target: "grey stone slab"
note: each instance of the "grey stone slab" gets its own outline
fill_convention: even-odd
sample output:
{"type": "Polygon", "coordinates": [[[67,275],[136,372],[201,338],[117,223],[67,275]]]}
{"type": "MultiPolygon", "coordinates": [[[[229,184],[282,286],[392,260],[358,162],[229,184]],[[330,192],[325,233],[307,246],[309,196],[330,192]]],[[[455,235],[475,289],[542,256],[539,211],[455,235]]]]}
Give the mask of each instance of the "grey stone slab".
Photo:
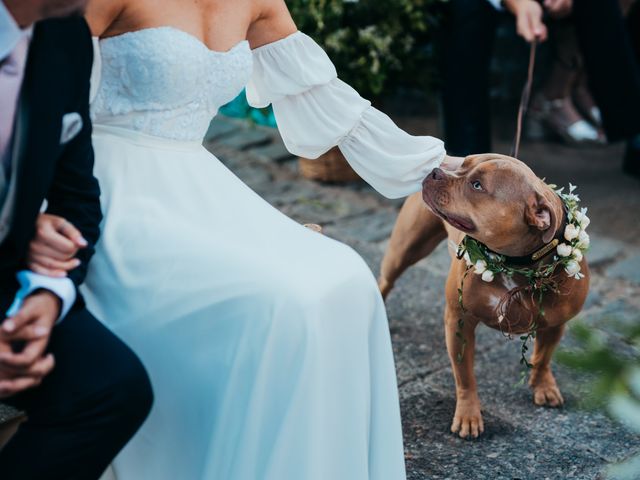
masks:
{"type": "Polygon", "coordinates": [[[554,441],[552,435],[531,435],[526,422],[516,418],[510,418],[493,409],[485,411],[486,434],[474,441],[460,439],[449,431],[451,418],[455,407],[455,398],[452,390],[448,391],[431,387],[427,382],[420,382],[405,389],[413,389],[413,394],[402,398],[401,403],[406,449],[407,477],[412,480],[435,479],[511,480],[574,479],[594,479],[607,462],[588,450],[577,448],[572,444],[554,441]]]}
{"type": "Polygon", "coordinates": [[[240,169],[235,171],[242,179],[248,186],[255,190],[259,188],[264,188],[271,183],[272,177],[267,171],[255,168],[251,166],[245,166],[240,169]]]}
{"type": "Polygon", "coordinates": [[[215,144],[209,145],[205,144],[204,146],[222,163],[235,173],[238,175],[237,171],[245,166],[249,161],[245,152],[241,152],[235,149],[230,149],[220,145],[221,144],[215,144]]]}
{"type": "Polygon", "coordinates": [[[395,210],[386,210],[375,211],[355,217],[338,221],[326,227],[327,233],[331,232],[342,237],[342,238],[375,243],[388,239],[391,233],[397,214],[395,210]]]}
{"type": "Polygon", "coordinates": [[[291,204],[282,206],[281,210],[290,217],[302,223],[317,223],[321,224],[335,221],[341,218],[362,214],[367,210],[366,206],[354,203],[345,198],[339,197],[334,198],[320,197],[315,198],[301,198],[297,201],[291,204]]]}
{"type": "Polygon", "coordinates": [[[640,284],[640,253],[618,261],[608,268],[606,272],[608,276],[625,279],[636,284],[640,284]]]}
{"type": "Polygon", "coordinates": [[[243,127],[236,121],[226,119],[217,117],[213,119],[205,136],[205,142],[213,142],[231,134],[238,131],[243,127]]]}
{"type": "Polygon", "coordinates": [[[300,182],[296,182],[285,180],[275,181],[261,189],[256,191],[261,194],[264,199],[277,208],[285,206],[291,205],[298,201],[307,201],[313,199],[317,199],[321,194],[315,186],[311,184],[307,184],[300,182]]]}
{"type": "Polygon", "coordinates": [[[269,145],[253,148],[249,151],[253,157],[261,161],[268,162],[282,162],[295,159],[296,157],[285,148],[284,144],[278,141],[276,141],[269,145]]]}
{"type": "Polygon", "coordinates": [[[370,185],[364,181],[356,182],[348,184],[348,188],[359,193],[364,196],[371,196],[376,198],[380,201],[383,206],[390,207],[399,210],[404,203],[407,198],[395,198],[391,199],[383,196],[378,192],[370,185]]]}
{"type": "Polygon", "coordinates": [[[587,298],[583,307],[583,312],[595,306],[599,305],[603,302],[603,298],[600,292],[594,288],[590,288],[588,293],[587,298]]]}
{"type": "Polygon", "coordinates": [[[370,207],[365,203],[353,200],[347,191],[343,195],[333,196],[315,186],[310,182],[301,183],[285,181],[274,184],[262,191],[263,196],[267,201],[287,215],[300,223],[314,223],[323,225],[344,218],[363,214],[370,207]]]}
{"type": "Polygon", "coordinates": [[[626,247],[624,243],[617,240],[600,235],[594,234],[590,234],[591,239],[590,246],[586,256],[590,266],[594,267],[607,262],[614,260],[623,252],[624,252],[626,247]]]}
{"type": "Polygon", "coordinates": [[[447,275],[451,264],[451,258],[447,241],[445,240],[438,245],[431,254],[430,254],[415,265],[418,268],[422,268],[437,274],[447,275]]]}
{"type": "MultiPolygon", "coordinates": [[[[476,359],[476,371],[480,395],[486,417],[485,425],[490,438],[495,427],[491,421],[492,417],[516,426],[523,431],[520,435],[532,442],[537,439],[554,448],[567,449],[577,452],[590,452],[591,457],[597,457],[602,465],[608,462],[619,461],[640,450],[640,437],[627,431],[605,416],[602,412],[583,410],[581,400],[589,394],[589,377],[556,365],[553,367],[557,380],[566,402],[564,408],[556,409],[538,407],[533,404],[530,389],[526,386],[515,385],[520,375],[521,367],[518,362],[519,356],[519,342],[514,341],[484,352],[480,352],[476,359]]],[[[454,394],[453,380],[450,369],[445,369],[426,378],[422,381],[433,388],[454,394]]]]}
{"type": "Polygon", "coordinates": [[[267,144],[267,143],[271,142],[272,137],[263,130],[254,128],[245,128],[223,138],[218,143],[228,148],[232,148],[241,151],[254,147],[267,144]]]}
{"type": "Polygon", "coordinates": [[[592,326],[600,328],[604,331],[619,330],[637,325],[640,321],[640,312],[630,304],[628,299],[620,298],[615,300],[606,302],[599,308],[584,311],[579,318],[592,326]]]}

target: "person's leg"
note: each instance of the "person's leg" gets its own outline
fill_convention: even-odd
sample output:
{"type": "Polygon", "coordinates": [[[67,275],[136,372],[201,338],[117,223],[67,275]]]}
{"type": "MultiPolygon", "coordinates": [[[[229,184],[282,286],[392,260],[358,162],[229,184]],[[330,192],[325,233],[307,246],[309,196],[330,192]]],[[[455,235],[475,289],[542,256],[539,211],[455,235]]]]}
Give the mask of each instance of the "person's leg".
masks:
{"type": "Polygon", "coordinates": [[[139,428],[149,412],[152,402],[151,388],[145,369],[132,351],[93,317],[87,310],[78,308],[71,311],[61,324],[56,326],[48,348],[55,356],[56,366],[37,389],[27,391],[8,399],[6,402],[26,411],[28,419],[0,453],[0,470],[3,480],[97,479],[116,455],[139,428]]]}
{"type": "MultiPolygon", "coordinates": [[[[627,17],[627,26],[630,36],[635,57],[636,65],[640,65],[640,2],[636,1],[630,7],[627,17]]],[[[625,172],[636,177],[640,178],[640,132],[637,132],[627,143],[623,166],[625,172]]]]}
{"type": "Polygon", "coordinates": [[[610,142],[631,138],[640,132],[640,69],[637,64],[619,4],[611,0],[591,0],[574,2],[573,18],[592,94],[601,110],[604,129],[610,142]]]}
{"type": "Polygon", "coordinates": [[[491,139],[489,93],[489,70],[494,38],[499,14],[486,0],[452,0],[449,5],[449,18],[444,26],[442,70],[443,76],[442,98],[445,144],[450,155],[463,156],[474,153],[491,151],[491,139]]]}
{"type": "MultiPolygon", "coordinates": [[[[568,144],[600,144],[605,143],[604,134],[586,120],[581,114],[574,103],[573,92],[578,80],[582,63],[575,33],[575,27],[570,21],[560,20],[550,24],[551,39],[553,39],[554,55],[550,71],[541,89],[534,98],[531,107],[531,118],[543,123],[545,127],[568,144]]],[[[582,98],[586,100],[591,97],[584,93],[582,98]]]]}
{"type": "Polygon", "coordinates": [[[570,97],[572,90],[577,79],[581,60],[580,59],[579,49],[575,35],[575,27],[568,21],[559,20],[549,27],[554,43],[555,50],[551,70],[543,85],[542,91],[547,100],[563,99],[570,97]]]}

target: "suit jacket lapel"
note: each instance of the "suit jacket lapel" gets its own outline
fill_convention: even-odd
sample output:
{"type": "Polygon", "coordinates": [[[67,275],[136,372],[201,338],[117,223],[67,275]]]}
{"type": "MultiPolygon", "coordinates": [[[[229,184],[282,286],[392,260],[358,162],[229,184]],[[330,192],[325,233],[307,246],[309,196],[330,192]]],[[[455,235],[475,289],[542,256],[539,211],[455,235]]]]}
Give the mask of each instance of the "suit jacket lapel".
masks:
{"type": "Polygon", "coordinates": [[[27,133],[29,130],[30,112],[29,105],[29,92],[24,91],[21,95],[17,113],[14,131],[12,158],[12,178],[15,179],[19,178],[21,165],[21,160],[25,150],[27,139],[27,133]]]}
{"type": "Polygon", "coordinates": [[[26,144],[29,118],[28,99],[28,94],[21,92],[15,121],[10,155],[11,165],[11,174],[9,179],[4,186],[4,196],[0,210],[0,243],[7,237],[14,217],[16,204],[16,189],[21,170],[21,160],[26,144]]]}

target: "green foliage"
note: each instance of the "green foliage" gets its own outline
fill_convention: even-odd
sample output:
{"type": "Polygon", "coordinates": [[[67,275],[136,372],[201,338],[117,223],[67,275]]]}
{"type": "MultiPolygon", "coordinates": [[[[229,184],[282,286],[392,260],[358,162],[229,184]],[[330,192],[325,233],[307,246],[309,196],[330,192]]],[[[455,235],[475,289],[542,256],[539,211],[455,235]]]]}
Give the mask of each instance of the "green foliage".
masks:
{"type": "Polygon", "coordinates": [[[313,38],[325,49],[337,68],[340,77],[365,96],[374,97],[394,86],[395,81],[400,77],[416,81],[420,86],[426,87],[432,77],[432,59],[428,49],[421,48],[430,36],[438,18],[435,7],[447,0],[289,0],[287,4],[299,29],[313,38]]]}
{"type": "MultiPolygon", "coordinates": [[[[590,328],[579,322],[573,325],[570,332],[579,345],[577,349],[564,349],[557,352],[556,359],[561,363],[574,369],[592,374],[594,378],[589,395],[583,401],[584,406],[591,408],[605,407],[612,417],[631,430],[640,434],[640,317],[633,328],[619,329],[630,347],[630,353],[624,355],[607,344],[606,339],[602,332],[590,328]]],[[[608,469],[608,477],[617,480],[628,480],[637,479],[640,468],[640,455],[608,469]]]]}

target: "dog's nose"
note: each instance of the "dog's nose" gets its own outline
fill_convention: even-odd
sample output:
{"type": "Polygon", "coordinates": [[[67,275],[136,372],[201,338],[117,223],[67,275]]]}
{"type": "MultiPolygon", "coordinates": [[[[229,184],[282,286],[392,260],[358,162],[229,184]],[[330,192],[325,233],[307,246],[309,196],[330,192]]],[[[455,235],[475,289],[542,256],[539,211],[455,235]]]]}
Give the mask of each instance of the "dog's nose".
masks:
{"type": "Polygon", "coordinates": [[[443,180],[447,177],[446,176],[442,169],[438,168],[434,168],[430,175],[433,180],[439,181],[443,180]]]}

